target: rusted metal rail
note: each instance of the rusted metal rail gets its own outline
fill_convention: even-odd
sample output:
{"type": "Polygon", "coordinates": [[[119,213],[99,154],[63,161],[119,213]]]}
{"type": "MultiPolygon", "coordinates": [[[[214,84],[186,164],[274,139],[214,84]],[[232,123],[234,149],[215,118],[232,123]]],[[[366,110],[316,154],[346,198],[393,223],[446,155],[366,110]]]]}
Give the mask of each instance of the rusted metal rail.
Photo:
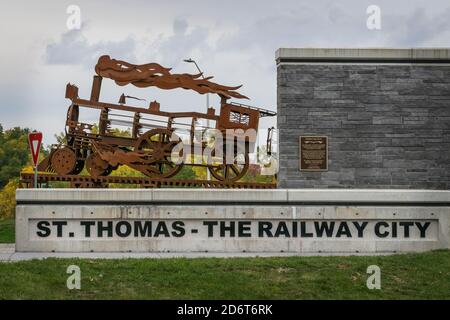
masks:
{"type": "MultiPolygon", "coordinates": [[[[138,185],[143,188],[174,187],[191,187],[214,188],[225,188],[266,189],[272,189],[276,188],[276,184],[272,183],[238,182],[232,182],[200,180],[162,179],[158,179],[146,177],[130,177],[104,176],[94,177],[82,175],[61,175],[46,173],[38,173],[38,186],[50,182],[70,182],[70,186],[73,188],[106,188],[110,184],[121,184],[138,185]]],[[[20,181],[22,188],[29,188],[33,186],[34,173],[21,173],[20,181]]]]}

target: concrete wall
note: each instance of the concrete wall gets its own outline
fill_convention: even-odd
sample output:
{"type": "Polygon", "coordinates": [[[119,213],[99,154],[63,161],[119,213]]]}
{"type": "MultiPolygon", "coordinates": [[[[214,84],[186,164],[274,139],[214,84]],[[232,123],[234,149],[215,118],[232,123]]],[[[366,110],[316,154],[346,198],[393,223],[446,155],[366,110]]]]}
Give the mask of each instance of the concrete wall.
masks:
{"type": "Polygon", "coordinates": [[[450,49],[279,49],[277,53],[278,75],[278,116],[280,169],[279,174],[279,187],[286,188],[385,188],[450,189],[450,49]],[[329,160],[327,172],[299,172],[299,139],[301,135],[325,135],[329,137],[329,160]]]}
{"type": "Polygon", "coordinates": [[[121,189],[99,190],[62,189],[58,190],[39,190],[27,189],[17,191],[16,224],[16,251],[21,252],[205,252],[230,253],[246,252],[265,253],[363,253],[367,254],[421,251],[450,247],[450,191],[378,190],[217,190],[161,189],[157,190],[121,189]],[[316,229],[321,227],[330,228],[329,233],[316,229]],[[144,224],[150,227],[147,231],[141,231],[144,224]],[[88,233],[86,225],[90,225],[88,233]]]}

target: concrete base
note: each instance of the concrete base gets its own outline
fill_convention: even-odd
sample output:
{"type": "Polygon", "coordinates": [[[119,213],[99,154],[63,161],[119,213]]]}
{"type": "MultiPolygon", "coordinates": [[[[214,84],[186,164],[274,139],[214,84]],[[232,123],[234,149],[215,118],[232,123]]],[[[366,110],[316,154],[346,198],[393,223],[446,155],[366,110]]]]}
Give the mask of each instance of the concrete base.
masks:
{"type": "Polygon", "coordinates": [[[386,190],[238,190],[164,189],[151,190],[129,189],[77,189],[41,190],[24,189],[17,191],[16,228],[16,252],[37,252],[108,253],[113,252],[195,254],[205,253],[217,255],[237,254],[266,255],[289,254],[297,255],[328,254],[378,254],[421,251],[450,247],[450,191],[386,190]]]}
{"type": "MultiPolygon", "coordinates": [[[[367,253],[342,253],[338,252],[332,253],[284,253],[278,252],[256,253],[242,252],[232,253],[210,252],[162,252],[158,253],[148,252],[21,252],[1,253],[0,251],[0,262],[10,262],[32,260],[44,260],[49,258],[66,259],[76,258],[87,259],[163,259],[184,258],[188,259],[209,258],[254,258],[277,257],[291,257],[296,256],[300,257],[317,256],[367,256],[367,253]]],[[[388,255],[394,253],[372,253],[369,255],[388,255]]]]}

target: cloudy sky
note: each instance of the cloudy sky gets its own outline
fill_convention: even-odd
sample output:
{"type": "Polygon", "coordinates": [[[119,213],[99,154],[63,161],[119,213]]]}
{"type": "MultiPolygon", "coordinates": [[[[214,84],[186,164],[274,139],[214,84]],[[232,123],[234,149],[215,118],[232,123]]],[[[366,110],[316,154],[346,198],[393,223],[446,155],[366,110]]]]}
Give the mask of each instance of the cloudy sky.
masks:
{"type": "MultiPolygon", "coordinates": [[[[240,91],[251,98],[250,104],[276,110],[276,78],[275,51],[281,47],[450,47],[450,2],[446,0],[329,0],[291,1],[233,0],[221,1],[209,0],[171,1],[136,0],[104,1],[7,1],[3,0],[0,14],[1,56],[0,98],[0,122],[4,127],[27,126],[44,132],[46,145],[54,142],[53,134],[63,131],[68,102],[64,97],[66,82],[75,83],[80,89],[80,96],[88,98],[95,64],[100,55],[105,54],[137,64],[157,62],[177,73],[195,73],[194,65],[183,62],[185,58],[194,58],[207,75],[213,75],[216,82],[227,85],[244,84],[240,91]],[[369,30],[366,26],[367,15],[366,10],[369,5],[378,5],[381,10],[381,30],[369,30]],[[70,15],[66,12],[69,5],[76,5],[80,8],[82,25],[79,30],[69,30],[66,23],[70,15]]],[[[205,111],[205,97],[182,89],[163,91],[153,88],[115,87],[111,80],[104,80],[101,100],[115,102],[122,92],[150,100],[158,100],[165,111],[189,110],[205,111]]],[[[217,106],[218,100],[214,97],[211,102],[217,106]]]]}

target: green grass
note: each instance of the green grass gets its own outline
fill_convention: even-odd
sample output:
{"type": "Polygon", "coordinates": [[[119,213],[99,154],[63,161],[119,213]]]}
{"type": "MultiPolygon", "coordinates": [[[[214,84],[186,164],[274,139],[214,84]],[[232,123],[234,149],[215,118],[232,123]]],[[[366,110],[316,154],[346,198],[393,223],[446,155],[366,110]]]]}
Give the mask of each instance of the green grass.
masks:
{"type": "Polygon", "coordinates": [[[14,218],[8,218],[6,219],[0,220],[0,243],[14,243],[15,241],[15,222],[14,218]]]}
{"type": "Polygon", "coordinates": [[[0,299],[450,299],[450,250],[443,250],[426,253],[386,256],[358,257],[293,257],[271,258],[233,258],[225,259],[213,258],[191,259],[131,259],[117,260],[53,259],[0,263],[0,299]],[[66,268],[73,263],[81,267],[81,290],[67,290],[66,285],[66,268]],[[381,268],[381,290],[370,290],[366,288],[367,267],[374,264],[381,268]]]}

